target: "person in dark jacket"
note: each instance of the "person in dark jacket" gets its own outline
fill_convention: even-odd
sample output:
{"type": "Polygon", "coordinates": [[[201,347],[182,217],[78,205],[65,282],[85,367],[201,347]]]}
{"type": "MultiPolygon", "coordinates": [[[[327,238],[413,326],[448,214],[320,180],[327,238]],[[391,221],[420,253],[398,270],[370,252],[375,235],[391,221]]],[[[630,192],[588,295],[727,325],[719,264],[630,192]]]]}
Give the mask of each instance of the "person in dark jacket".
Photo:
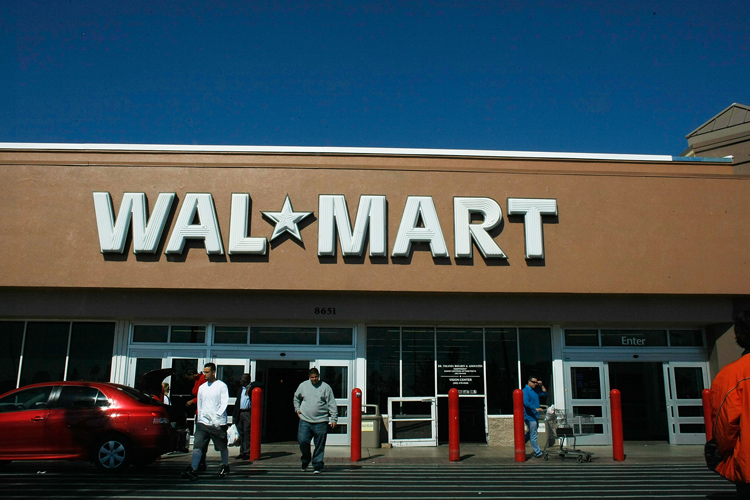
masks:
{"type": "Polygon", "coordinates": [[[251,414],[251,404],[252,390],[255,384],[251,384],[251,378],[250,374],[246,373],[241,376],[240,383],[241,386],[236,395],[236,400],[233,412],[233,422],[236,426],[238,430],[240,438],[239,442],[240,452],[235,458],[241,460],[249,460],[250,446],[251,414]]]}

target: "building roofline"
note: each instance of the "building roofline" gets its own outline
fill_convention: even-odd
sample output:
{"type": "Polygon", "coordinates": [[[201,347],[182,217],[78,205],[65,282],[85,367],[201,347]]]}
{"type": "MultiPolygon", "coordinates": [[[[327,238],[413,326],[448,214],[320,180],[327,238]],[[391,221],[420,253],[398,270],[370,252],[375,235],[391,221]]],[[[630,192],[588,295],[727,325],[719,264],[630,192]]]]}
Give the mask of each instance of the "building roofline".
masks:
{"type": "Polygon", "coordinates": [[[750,106],[745,105],[738,103],[733,103],[713,116],[705,122],[686,135],[686,139],[690,139],[691,137],[697,134],[697,132],[716,119],[720,116],[728,111],[734,107],[743,109],[750,112],[750,106]]]}
{"type": "Polygon", "coordinates": [[[342,155],[453,157],[577,160],[655,162],[702,162],[731,163],[731,158],[701,158],[664,155],[620,154],[510,151],[449,149],[392,148],[334,147],[278,146],[187,145],[143,144],[65,143],[22,143],[0,142],[0,150],[61,151],[139,152],[168,153],[237,153],[262,154],[342,155]]]}

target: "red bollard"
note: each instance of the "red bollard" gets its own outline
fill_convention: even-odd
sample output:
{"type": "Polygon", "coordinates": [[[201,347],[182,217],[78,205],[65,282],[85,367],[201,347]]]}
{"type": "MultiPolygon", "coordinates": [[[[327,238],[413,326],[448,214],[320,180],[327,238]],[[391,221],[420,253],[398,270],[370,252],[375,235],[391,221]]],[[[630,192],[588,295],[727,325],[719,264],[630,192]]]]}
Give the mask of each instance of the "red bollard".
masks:
{"type": "Polygon", "coordinates": [[[514,435],[515,457],[515,462],[525,462],[526,460],[525,438],[524,421],[524,416],[523,391],[520,389],[515,389],[513,393],[514,419],[514,435]]]}
{"type": "Polygon", "coordinates": [[[610,391],[611,401],[611,410],[613,453],[613,460],[618,461],[625,461],[623,439],[622,410],[621,407],[621,395],[619,390],[614,389],[610,391]]]}
{"type": "Polygon", "coordinates": [[[708,441],[712,439],[713,430],[712,415],[712,407],[710,401],[710,389],[704,389],[702,392],[702,401],[703,405],[704,417],[706,440],[708,441]]]}
{"type": "Polygon", "coordinates": [[[459,396],[457,388],[451,388],[448,393],[449,435],[449,462],[455,462],[460,461],[459,407],[459,396]]]}
{"type": "Polygon", "coordinates": [[[259,386],[252,390],[251,407],[251,421],[250,444],[250,460],[255,461],[259,460],[261,456],[261,443],[262,421],[262,390],[259,386]]]}
{"type": "Polygon", "coordinates": [[[361,458],[361,433],[362,427],[361,423],[362,407],[362,391],[358,388],[352,389],[350,405],[350,418],[351,460],[353,462],[358,462],[361,458]]]}

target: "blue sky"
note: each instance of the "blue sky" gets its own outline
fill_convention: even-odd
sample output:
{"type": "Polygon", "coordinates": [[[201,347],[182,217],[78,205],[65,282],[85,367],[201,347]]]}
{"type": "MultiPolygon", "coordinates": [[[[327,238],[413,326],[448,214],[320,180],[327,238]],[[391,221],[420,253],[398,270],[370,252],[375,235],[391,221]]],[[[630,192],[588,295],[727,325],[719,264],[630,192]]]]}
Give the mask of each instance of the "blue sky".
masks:
{"type": "Polygon", "coordinates": [[[566,2],[509,1],[505,2],[329,2],[77,0],[63,1],[3,0],[0,4],[0,142],[58,142],[440,148],[612,153],[679,154],[687,147],[685,135],[734,102],[750,104],[750,2],[729,0],[716,3],[694,1],[566,2]]]}

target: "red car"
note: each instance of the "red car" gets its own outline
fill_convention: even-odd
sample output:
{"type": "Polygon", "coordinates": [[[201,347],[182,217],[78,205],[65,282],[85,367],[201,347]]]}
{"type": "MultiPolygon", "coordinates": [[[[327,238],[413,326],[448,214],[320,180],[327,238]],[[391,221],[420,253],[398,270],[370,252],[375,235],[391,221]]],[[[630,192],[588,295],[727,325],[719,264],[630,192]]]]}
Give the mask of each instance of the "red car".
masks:
{"type": "Polygon", "coordinates": [[[183,429],[175,428],[170,414],[175,410],[130,387],[110,383],[88,382],[50,382],[25,386],[0,395],[0,465],[15,460],[63,459],[92,461],[100,470],[119,473],[130,465],[147,465],[158,459],[160,455],[177,449],[183,429]]]}

